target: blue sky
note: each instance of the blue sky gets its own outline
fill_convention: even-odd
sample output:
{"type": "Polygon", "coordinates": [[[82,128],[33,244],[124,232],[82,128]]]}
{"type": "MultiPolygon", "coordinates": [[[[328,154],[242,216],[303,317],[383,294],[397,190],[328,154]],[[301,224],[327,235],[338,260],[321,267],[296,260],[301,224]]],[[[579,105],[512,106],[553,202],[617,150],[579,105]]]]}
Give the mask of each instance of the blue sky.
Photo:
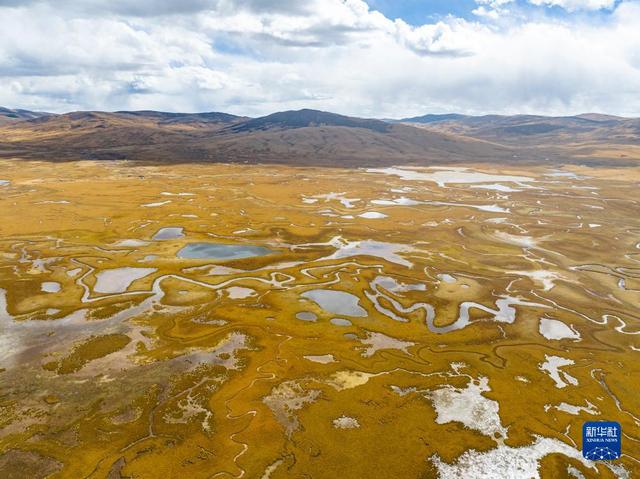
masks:
{"type": "Polygon", "coordinates": [[[451,15],[466,18],[474,17],[472,11],[478,6],[474,0],[367,0],[370,7],[381,12],[391,19],[401,18],[411,25],[421,25],[431,21],[438,20],[444,16],[451,15]]]}
{"type": "MultiPolygon", "coordinates": [[[[451,16],[472,20],[479,18],[474,13],[481,2],[474,0],[367,0],[367,4],[373,9],[377,10],[392,19],[400,18],[412,25],[417,26],[430,22],[440,20],[444,17],[451,16]]],[[[517,0],[504,4],[506,9],[517,10],[520,14],[531,19],[538,18],[542,16],[566,20],[577,15],[590,18],[595,21],[611,15],[622,0],[616,0],[604,8],[584,9],[568,11],[561,6],[563,1],[543,3],[537,5],[525,0],[517,0]]],[[[491,5],[491,1],[485,4],[491,5]]]]}
{"type": "Polygon", "coordinates": [[[288,109],[312,108],[359,116],[397,118],[431,113],[506,114],[518,113],[560,115],[594,112],[640,117],[640,0],[180,0],[0,0],[0,106],[59,112],[87,109],[113,110],[152,109],[171,111],[218,111],[255,116],[288,109]]]}

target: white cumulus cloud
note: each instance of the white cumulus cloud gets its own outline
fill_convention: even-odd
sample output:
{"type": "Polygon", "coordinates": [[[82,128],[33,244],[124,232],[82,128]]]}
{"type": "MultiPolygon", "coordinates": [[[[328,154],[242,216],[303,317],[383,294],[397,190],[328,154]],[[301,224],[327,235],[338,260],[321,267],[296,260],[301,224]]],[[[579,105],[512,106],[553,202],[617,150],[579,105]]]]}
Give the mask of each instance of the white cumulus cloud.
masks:
{"type": "MultiPolygon", "coordinates": [[[[21,2],[0,0],[0,105],[54,111],[81,109],[157,109],[173,111],[226,111],[239,114],[258,115],[286,109],[308,107],[364,116],[399,117],[434,112],[571,114],[588,110],[638,116],[640,87],[640,1],[623,1],[596,21],[585,15],[571,15],[561,19],[538,12],[534,19],[509,12],[511,1],[489,0],[482,2],[487,13],[499,9],[499,15],[468,20],[451,16],[416,27],[373,10],[362,0],[311,0],[307,2],[264,0],[192,0],[179,3],[165,0],[148,0],[136,2],[94,0],[85,2],[34,0],[21,2]]],[[[599,3],[573,0],[552,0],[571,10],[573,3],[599,3]]]]}
{"type": "Polygon", "coordinates": [[[616,0],[527,0],[532,4],[540,6],[558,6],[563,8],[570,12],[580,10],[590,10],[609,9],[615,6],[616,0]]]}

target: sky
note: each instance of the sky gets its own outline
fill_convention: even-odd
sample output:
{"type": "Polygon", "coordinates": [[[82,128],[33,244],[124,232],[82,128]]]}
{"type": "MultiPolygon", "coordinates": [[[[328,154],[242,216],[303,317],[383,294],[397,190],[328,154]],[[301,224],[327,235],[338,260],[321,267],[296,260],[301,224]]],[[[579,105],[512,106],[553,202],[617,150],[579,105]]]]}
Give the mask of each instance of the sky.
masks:
{"type": "Polygon", "coordinates": [[[0,0],[0,106],[45,111],[106,110],[221,111],[253,117],[283,110],[310,108],[363,117],[396,118],[435,113],[572,115],[587,111],[640,117],[640,0],[140,0],[0,0]]]}

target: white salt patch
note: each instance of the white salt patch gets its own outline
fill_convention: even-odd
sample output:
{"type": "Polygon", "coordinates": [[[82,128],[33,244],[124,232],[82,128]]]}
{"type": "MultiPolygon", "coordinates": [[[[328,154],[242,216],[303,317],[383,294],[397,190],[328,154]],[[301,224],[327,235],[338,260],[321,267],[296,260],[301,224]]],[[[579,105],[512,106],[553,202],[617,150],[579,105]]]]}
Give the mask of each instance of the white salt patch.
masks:
{"type": "Polygon", "coordinates": [[[230,299],[243,299],[257,295],[256,291],[250,288],[241,287],[233,286],[226,289],[230,299]]]}
{"type": "Polygon", "coordinates": [[[503,192],[519,192],[523,190],[513,188],[506,185],[501,184],[497,183],[492,183],[494,184],[480,185],[475,185],[470,188],[474,188],[483,189],[498,191],[503,192]]]}
{"type": "Polygon", "coordinates": [[[565,412],[572,415],[578,415],[583,412],[593,415],[598,415],[599,413],[597,407],[590,402],[586,401],[587,405],[586,407],[582,406],[577,406],[573,405],[563,402],[558,405],[554,406],[550,405],[545,405],[545,412],[551,409],[555,409],[559,411],[565,412]]]}
{"type": "Polygon", "coordinates": [[[461,370],[467,368],[468,364],[462,361],[455,361],[457,362],[452,362],[451,361],[450,366],[457,376],[462,375],[461,370]]]}
{"type": "Polygon", "coordinates": [[[575,479],[586,479],[584,475],[580,472],[580,470],[576,468],[572,465],[568,465],[567,468],[567,474],[571,477],[575,479]]]}
{"type": "Polygon", "coordinates": [[[551,355],[545,355],[545,362],[539,365],[540,370],[547,373],[555,383],[557,388],[563,388],[569,385],[569,384],[574,386],[578,385],[578,379],[559,369],[562,367],[575,364],[574,360],[551,355]]]}
{"type": "Polygon", "coordinates": [[[55,282],[43,282],[41,285],[41,291],[49,293],[55,293],[60,291],[61,290],[61,286],[59,283],[55,282]]]}
{"type": "Polygon", "coordinates": [[[401,340],[376,332],[367,332],[367,338],[359,340],[367,346],[362,353],[362,357],[372,357],[377,351],[387,349],[394,349],[399,350],[407,354],[409,354],[407,349],[416,343],[401,340]]]}
{"type": "Polygon", "coordinates": [[[371,284],[371,286],[380,286],[388,291],[396,293],[412,291],[426,291],[426,285],[421,283],[408,284],[399,282],[394,278],[386,276],[377,276],[371,284]]]}
{"type": "Polygon", "coordinates": [[[157,202],[140,205],[143,207],[157,207],[171,203],[171,200],[167,200],[162,202],[157,202]]]}
{"type": "Polygon", "coordinates": [[[408,186],[404,186],[400,188],[392,188],[391,187],[390,192],[395,193],[401,193],[399,194],[410,192],[415,192],[416,190],[415,188],[408,186]]]}
{"type": "Polygon", "coordinates": [[[239,273],[244,272],[243,270],[219,265],[216,265],[208,269],[207,275],[211,276],[220,275],[230,275],[239,273]]]}
{"type": "Polygon", "coordinates": [[[357,198],[346,198],[344,195],[347,193],[340,193],[330,192],[332,193],[316,195],[311,198],[318,199],[323,199],[327,202],[334,200],[340,202],[344,207],[349,208],[355,208],[354,202],[358,202],[361,200],[357,198]]]}
{"type": "Polygon", "coordinates": [[[13,319],[11,315],[9,313],[7,307],[6,292],[7,291],[1,288],[0,289],[0,321],[5,322],[5,321],[9,321],[13,319]]]}
{"type": "Polygon", "coordinates": [[[536,247],[536,240],[529,236],[524,236],[514,235],[504,232],[499,231],[495,232],[495,236],[504,242],[527,248],[536,247]]]}
{"type": "Polygon", "coordinates": [[[145,241],[136,239],[125,239],[127,240],[122,240],[117,242],[113,244],[113,246],[120,247],[140,247],[148,245],[149,243],[145,241]]]}
{"type": "Polygon", "coordinates": [[[508,213],[511,211],[509,209],[501,207],[495,204],[489,205],[475,205],[469,204],[448,202],[434,201],[428,201],[424,203],[427,204],[441,206],[466,207],[476,209],[482,211],[498,213],[508,213]]]}
{"type": "MultiPolygon", "coordinates": [[[[31,262],[31,266],[30,271],[36,271],[40,273],[44,273],[48,272],[47,265],[56,262],[61,258],[52,257],[50,258],[39,258],[35,259],[31,262]]],[[[20,260],[21,263],[28,262],[28,260],[24,258],[20,260]]]]}
{"type": "Polygon", "coordinates": [[[302,356],[306,359],[312,362],[314,362],[322,364],[326,364],[335,362],[335,359],[332,354],[326,354],[324,355],[308,355],[302,356]]]}
{"type": "Polygon", "coordinates": [[[35,204],[70,204],[70,202],[66,200],[47,200],[45,201],[41,201],[35,204]]]}
{"type": "Polygon", "coordinates": [[[161,195],[166,196],[195,196],[195,194],[194,193],[182,192],[178,193],[166,192],[162,192],[161,195]]]}
{"type": "Polygon", "coordinates": [[[596,469],[593,462],[583,458],[581,453],[576,449],[554,438],[536,436],[536,440],[531,446],[517,447],[511,447],[504,445],[500,445],[496,448],[483,453],[472,449],[467,451],[452,464],[445,463],[435,454],[431,459],[439,472],[438,479],[455,479],[464,478],[483,479],[504,478],[514,479],[519,478],[540,479],[539,468],[539,460],[550,454],[560,454],[580,462],[587,468],[596,469]]]}
{"type": "Polygon", "coordinates": [[[340,417],[333,420],[333,424],[335,428],[340,429],[352,429],[359,428],[360,425],[356,418],[345,416],[344,415],[340,417]]]}
{"type": "Polygon", "coordinates": [[[275,461],[266,468],[260,479],[270,479],[272,475],[277,469],[284,461],[283,459],[278,459],[275,461]]]}
{"type": "Polygon", "coordinates": [[[318,212],[323,216],[328,217],[338,217],[339,215],[332,212],[332,210],[322,210],[318,212]]]}
{"type": "Polygon", "coordinates": [[[338,250],[333,254],[321,260],[340,259],[358,256],[372,256],[382,258],[390,262],[406,266],[410,268],[413,264],[396,253],[415,251],[411,246],[401,244],[381,242],[372,240],[356,241],[351,242],[338,239],[332,240],[331,244],[338,250]]]}
{"type": "Polygon", "coordinates": [[[382,199],[372,200],[371,204],[382,206],[413,206],[422,204],[422,202],[410,199],[403,196],[399,198],[391,200],[386,200],[382,199]]]}
{"type": "Polygon", "coordinates": [[[451,422],[460,422],[464,425],[496,440],[503,440],[507,438],[507,429],[502,426],[499,414],[499,403],[486,397],[481,394],[491,390],[488,384],[488,378],[481,376],[478,380],[471,379],[464,390],[448,385],[440,389],[428,392],[427,396],[433,403],[437,416],[435,421],[439,424],[445,424],[451,422]]]}
{"type": "Polygon", "coordinates": [[[541,335],[550,340],[555,340],[570,339],[579,340],[581,335],[563,322],[547,318],[540,318],[539,331],[541,335]]]}
{"type": "Polygon", "coordinates": [[[263,403],[269,407],[280,424],[284,427],[288,437],[301,426],[295,412],[302,409],[306,405],[315,402],[322,392],[319,390],[305,390],[301,385],[291,379],[282,383],[274,387],[269,395],[263,398],[263,403]]]}
{"type": "Polygon", "coordinates": [[[543,291],[549,291],[555,286],[554,281],[562,278],[562,276],[557,273],[551,271],[545,270],[537,270],[533,271],[516,271],[513,273],[523,276],[530,277],[533,281],[543,284],[543,291]]]}
{"type": "Polygon", "coordinates": [[[622,464],[617,464],[610,462],[604,462],[605,466],[610,469],[617,479],[631,479],[632,476],[629,473],[622,464]]]}
{"type": "Polygon", "coordinates": [[[576,174],[572,172],[556,171],[557,172],[547,173],[543,176],[552,177],[562,177],[575,179],[580,178],[576,174]]]}
{"type": "Polygon", "coordinates": [[[388,216],[385,214],[373,211],[371,212],[366,212],[359,215],[358,216],[362,218],[371,219],[380,219],[385,218],[388,216]]]}
{"type": "Polygon", "coordinates": [[[96,282],[94,287],[94,291],[99,293],[112,294],[125,292],[133,282],[147,276],[157,270],[154,268],[145,268],[123,267],[119,268],[109,269],[101,271],[96,274],[96,282]]]}
{"type": "Polygon", "coordinates": [[[402,397],[415,392],[417,391],[417,387],[411,387],[403,388],[395,385],[391,385],[390,387],[392,391],[402,397]]]}
{"type": "Polygon", "coordinates": [[[373,168],[365,170],[371,173],[379,173],[398,176],[403,180],[422,181],[429,181],[437,183],[441,187],[445,187],[447,183],[461,184],[466,183],[482,183],[505,182],[522,183],[534,181],[534,179],[529,177],[492,174],[470,171],[466,168],[448,168],[442,169],[430,168],[437,171],[429,171],[426,169],[417,169],[391,167],[389,168],[373,168]]]}

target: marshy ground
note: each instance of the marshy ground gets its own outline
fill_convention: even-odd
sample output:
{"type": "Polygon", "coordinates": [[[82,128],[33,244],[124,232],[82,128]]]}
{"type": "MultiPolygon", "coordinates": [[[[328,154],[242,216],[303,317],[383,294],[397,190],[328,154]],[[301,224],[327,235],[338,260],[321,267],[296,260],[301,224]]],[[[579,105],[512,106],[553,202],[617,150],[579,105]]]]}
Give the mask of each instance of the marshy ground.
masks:
{"type": "Polygon", "coordinates": [[[46,163],[4,160],[0,164],[0,470],[6,478],[282,478],[633,477],[640,469],[640,398],[637,393],[640,350],[640,169],[509,167],[344,169],[225,165],[144,166],[121,162],[46,163]],[[586,461],[581,454],[582,423],[589,420],[618,420],[623,428],[623,458],[611,463],[586,461]]]}

